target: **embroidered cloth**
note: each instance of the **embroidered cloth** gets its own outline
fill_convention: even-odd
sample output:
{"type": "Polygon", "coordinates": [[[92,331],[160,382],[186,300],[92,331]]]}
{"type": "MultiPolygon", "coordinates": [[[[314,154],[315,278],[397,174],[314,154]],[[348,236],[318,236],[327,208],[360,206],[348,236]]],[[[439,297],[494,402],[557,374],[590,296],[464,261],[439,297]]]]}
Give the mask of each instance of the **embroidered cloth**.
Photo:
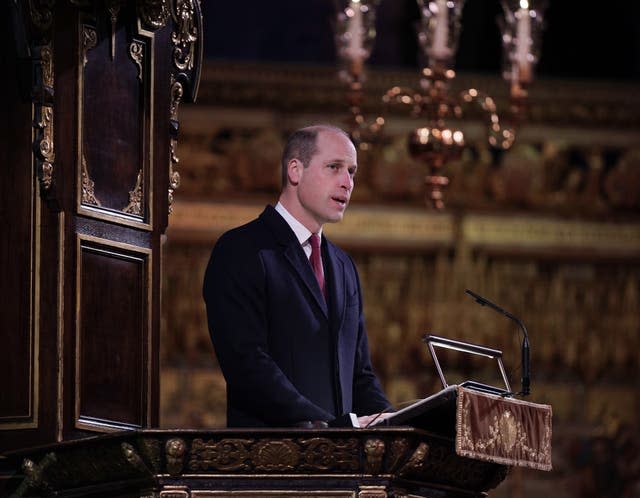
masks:
{"type": "Polygon", "coordinates": [[[552,469],[551,455],[552,409],[550,405],[539,404],[483,393],[458,386],[456,414],[456,453],[461,456],[507,465],[527,467],[548,471],[552,469]]]}

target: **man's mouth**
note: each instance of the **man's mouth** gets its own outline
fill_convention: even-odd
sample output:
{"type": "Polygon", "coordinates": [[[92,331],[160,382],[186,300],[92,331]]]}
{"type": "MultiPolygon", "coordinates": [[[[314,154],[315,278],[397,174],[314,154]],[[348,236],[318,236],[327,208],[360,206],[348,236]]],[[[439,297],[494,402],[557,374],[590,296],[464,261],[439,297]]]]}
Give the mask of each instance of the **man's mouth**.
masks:
{"type": "Polygon", "coordinates": [[[337,196],[333,196],[332,199],[338,203],[343,206],[346,206],[348,202],[348,198],[347,197],[337,196]]]}

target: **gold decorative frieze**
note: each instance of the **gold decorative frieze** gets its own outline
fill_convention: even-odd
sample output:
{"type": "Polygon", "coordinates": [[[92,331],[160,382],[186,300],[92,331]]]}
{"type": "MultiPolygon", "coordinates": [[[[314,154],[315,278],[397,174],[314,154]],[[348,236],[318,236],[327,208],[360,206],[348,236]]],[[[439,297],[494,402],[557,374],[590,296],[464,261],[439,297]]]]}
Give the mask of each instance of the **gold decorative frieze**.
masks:
{"type": "Polygon", "coordinates": [[[138,69],[138,80],[143,83],[143,63],[142,65],[144,54],[144,46],[141,42],[137,41],[132,41],[129,47],[129,54],[131,58],[136,65],[138,69]]]}
{"type": "MultiPolygon", "coordinates": [[[[231,106],[277,109],[281,111],[295,109],[296,115],[302,112],[346,113],[343,84],[332,67],[253,64],[235,61],[208,61],[203,73],[201,90],[199,94],[199,105],[217,105],[224,108],[231,106]]],[[[531,110],[528,127],[523,127],[521,137],[526,141],[533,137],[539,138],[543,130],[538,125],[554,125],[558,137],[593,145],[592,137],[600,144],[610,141],[619,142],[618,136],[630,143],[640,124],[640,97],[633,82],[592,82],[569,80],[541,80],[536,81],[536,91],[530,94],[531,110]],[[600,128],[597,134],[588,133],[595,128],[600,128]]],[[[391,86],[411,87],[417,83],[414,70],[392,71],[372,68],[367,69],[367,80],[363,90],[363,111],[373,116],[381,111],[381,98],[391,86]]],[[[460,90],[467,88],[482,88],[495,99],[497,109],[508,108],[508,93],[500,76],[473,74],[456,75],[455,87],[460,90]]],[[[393,115],[393,120],[387,119],[386,126],[402,126],[402,121],[397,120],[403,109],[385,108],[385,114],[393,115]]],[[[469,120],[480,121],[480,114],[469,120]]]]}
{"type": "Polygon", "coordinates": [[[354,471],[358,469],[359,465],[359,455],[360,451],[359,440],[354,438],[342,439],[333,439],[321,437],[315,437],[310,439],[301,439],[299,442],[303,451],[303,461],[300,467],[305,470],[318,470],[333,471],[337,470],[346,471],[354,471]]]}
{"type": "Polygon", "coordinates": [[[190,449],[187,466],[188,470],[193,472],[218,470],[219,471],[248,471],[251,467],[249,463],[251,454],[249,449],[254,442],[254,439],[232,438],[227,438],[220,441],[206,440],[198,438],[193,441],[190,449]]]}
{"type": "Polygon", "coordinates": [[[139,216],[143,216],[143,174],[142,170],[139,170],[137,177],[136,185],[132,191],[129,191],[129,203],[124,209],[123,207],[123,212],[134,215],[139,216]]]}
{"type": "Polygon", "coordinates": [[[472,246],[493,247],[520,247],[528,249],[575,249],[597,251],[605,251],[610,254],[621,253],[640,253],[640,223],[631,223],[593,222],[533,217],[511,216],[486,216],[469,214],[462,223],[462,233],[465,240],[472,246]]]}
{"type": "Polygon", "coordinates": [[[190,71],[194,69],[195,63],[195,44],[201,34],[198,31],[197,23],[195,17],[195,11],[194,0],[175,0],[175,5],[174,20],[176,25],[176,29],[172,34],[172,41],[174,45],[173,56],[173,62],[176,68],[182,71],[190,71]]]}
{"type": "Polygon", "coordinates": [[[327,224],[325,230],[328,236],[346,243],[410,247],[420,247],[424,248],[452,244],[454,240],[455,227],[453,215],[426,213],[422,211],[410,209],[403,210],[390,208],[383,208],[354,205],[349,207],[342,222],[335,224],[327,224]]]}
{"type": "MultiPolygon", "coordinates": [[[[343,221],[338,224],[327,224],[324,231],[332,240],[357,245],[378,245],[387,247],[424,248],[438,246],[447,246],[454,243],[455,227],[453,216],[426,213],[411,209],[407,210],[376,208],[354,205],[349,208],[343,221]]],[[[172,237],[185,237],[192,236],[213,238],[224,231],[252,220],[259,215],[265,204],[254,204],[194,202],[181,202],[175,206],[170,227],[172,237]]]]}
{"type": "Polygon", "coordinates": [[[96,196],[94,192],[94,182],[90,178],[85,157],[83,154],[82,159],[81,179],[82,189],[81,201],[83,205],[84,204],[98,206],[98,207],[102,205],[96,196]]]}
{"type": "Polygon", "coordinates": [[[274,441],[274,440],[261,441],[256,444],[253,450],[255,465],[255,469],[262,472],[277,471],[281,472],[293,470],[300,460],[300,449],[293,441],[286,439],[274,441]]]}
{"type": "Polygon", "coordinates": [[[208,471],[277,472],[312,471],[356,471],[359,466],[359,443],[357,439],[337,439],[316,437],[308,439],[282,439],[274,440],[264,439],[260,440],[233,438],[206,441],[201,439],[194,439],[188,457],[188,469],[192,472],[208,471]]]}

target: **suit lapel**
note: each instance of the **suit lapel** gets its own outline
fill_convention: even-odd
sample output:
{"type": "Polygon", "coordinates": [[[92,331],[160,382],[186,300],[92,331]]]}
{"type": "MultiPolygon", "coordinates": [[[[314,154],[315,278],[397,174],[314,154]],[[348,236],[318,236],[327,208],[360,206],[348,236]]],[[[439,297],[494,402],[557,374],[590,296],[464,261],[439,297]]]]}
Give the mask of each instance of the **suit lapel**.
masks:
{"type": "Polygon", "coordinates": [[[261,215],[261,217],[267,225],[277,241],[283,248],[283,253],[285,258],[289,263],[312,295],[315,301],[322,310],[325,316],[328,317],[328,308],[312,269],[308,259],[305,253],[295,235],[287,223],[277,212],[272,206],[267,206],[261,215]]]}
{"type": "Polygon", "coordinates": [[[321,308],[326,317],[328,317],[328,308],[312,269],[304,251],[296,239],[295,244],[288,246],[285,250],[284,254],[286,258],[290,263],[312,295],[316,302],[321,308]]]}
{"type": "Polygon", "coordinates": [[[326,271],[325,280],[325,285],[327,285],[327,294],[329,297],[329,304],[331,308],[332,323],[336,324],[336,330],[340,329],[343,320],[345,301],[345,275],[343,262],[335,252],[333,246],[323,238],[323,252],[325,256],[323,260],[324,267],[326,271]]]}

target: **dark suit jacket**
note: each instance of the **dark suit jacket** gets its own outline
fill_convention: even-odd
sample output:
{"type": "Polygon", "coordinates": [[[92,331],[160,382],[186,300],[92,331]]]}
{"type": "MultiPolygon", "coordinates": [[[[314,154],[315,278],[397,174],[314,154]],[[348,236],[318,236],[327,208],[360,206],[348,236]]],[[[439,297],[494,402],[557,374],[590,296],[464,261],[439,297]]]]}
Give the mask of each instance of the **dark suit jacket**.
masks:
{"type": "Polygon", "coordinates": [[[264,426],[287,426],[306,421],[330,421],[342,414],[352,412],[365,415],[385,410],[391,407],[372,369],[363,317],[360,285],[356,268],[350,257],[323,237],[322,247],[327,295],[325,302],[306,255],[291,228],[273,207],[268,206],[256,220],[225,233],[215,245],[205,275],[203,291],[212,341],[227,384],[227,425],[239,427],[264,426]]]}

